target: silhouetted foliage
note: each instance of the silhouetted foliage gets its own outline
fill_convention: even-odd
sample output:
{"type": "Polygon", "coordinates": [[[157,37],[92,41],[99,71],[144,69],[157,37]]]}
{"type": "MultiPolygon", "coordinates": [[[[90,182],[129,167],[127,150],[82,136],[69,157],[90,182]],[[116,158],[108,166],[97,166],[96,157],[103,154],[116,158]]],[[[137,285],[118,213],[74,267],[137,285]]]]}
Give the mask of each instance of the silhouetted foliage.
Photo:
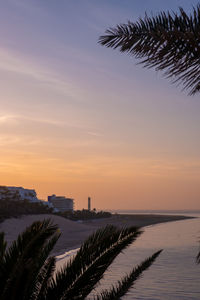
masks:
{"type": "Polygon", "coordinates": [[[140,59],[142,64],[147,68],[154,67],[158,70],[165,70],[164,75],[169,78],[171,77],[173,81],[178,83],[182,82],[185,89],[189,89],[189,94],[194,94],[200,91],[200,6],[198,5],[191,14],[187,14],[182,8],[179,9],[179,13],[162,12],[154,17],[150,17],[146,14],[144,18],[140,18],[137,22],[117,25],[115,28],[111,28],[106,31],[105,35],[101,36],[99,40],[100,44],[116,49],[117,48],[122,52],[126,52],[140,59]]]}
{"type": "Polygon", "coordinates": [[[107,218],[111,216],[111,213],[102,211],[96,212],[98,211],[94,210],[89,211],[85,209],[81,210],[69,211],[54,213],[53,213],[53,209],[41,203],[33,202],[31,202],[27,200],[19,200],[15,199],[11,200],[10,199],[8,200],[0,200],[0,222],[1,222],[8,218],[15,217],[19,217],[23,215],[33,214],[55,214],[74,221],[81,220],[97,219],[102,218],[107,218]]]}
{"type": "Polygon", "coordinates": [[[52,209],[47,206],[42,204],[43,203],[34,203],[30,202],[27,200],[21,201],[23,200],[0,200],[0,222],[8,218],[14,217],[18,217],[22,215],[33,214],[50,214],[52,213],[52,209]]]}
{"type": "MultiPolygon", "coordinates": [[[[45,220],[42,222],[35,222],[23,232],[11,246],[7,250],[3,232],[0,235],[0,258],[1,262],[0,267],[0,299],[3,300],[66,300],[85,299],[95,287],[107,269],[119,253],[137,239],[141,232],[140,230],[134,227],[123,229],[119,229],[113,226],[108,226],[98,230],[85,241],[75,256],[68,261],[54,276],[55,266],[55,257],[48,257],[59,237],[58,227],[52,224],[50,220],[45,220]]],[[[120,281],[117,286],[110,289],[99,294],[96,299],[103,300],[114,299],[120,299],[141,275],[155,260],[162,251],[158,251],[140,265],[132,270],[132,272],[120,281]]]]}
{"type": "Polygon", "coordinates": [[[196,258],[196,262],[199,264],[200,264],[200,250],[196,258]]]}
{"type": "Polygon", "coordinates": [[[88,220],[93,219],[108,218],[112,216],[113,215],[109,212],[101,211],[97,212],[96,210],[88,210],[84,209],[82,210],[75,210],[72,212],[73,211],[68,211],[56,213],[58,215],[66,218],[72,220],[88,220]]]}

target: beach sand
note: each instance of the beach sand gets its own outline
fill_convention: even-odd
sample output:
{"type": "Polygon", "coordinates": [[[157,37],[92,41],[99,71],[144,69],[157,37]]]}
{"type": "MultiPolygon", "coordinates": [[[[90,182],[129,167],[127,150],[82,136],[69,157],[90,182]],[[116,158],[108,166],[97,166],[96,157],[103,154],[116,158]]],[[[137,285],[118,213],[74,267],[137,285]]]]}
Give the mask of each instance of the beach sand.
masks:
{"type": "Polygon", "coordinates": [[[71,221],[62,217],[54,215],[29,215],[23,216],[19,218],[11,218],[6,220],[0,224],[0,233],[1,231],[5,232],[5,237],[8,243],[8,246],[17,238],[18,234],[25,230],[26,227],[30,225],[35,221],[51,218],[54,224],[57,224],[61,231],[61,236],[53,250],[52,255],[59,255],[64,253],[72,249],[79,248],[82,242],[93,232],[99,228],[108,224],[112,224],[119,227],[136,226],[142,227],[159,223],[187,219],[190,217],[170,215],[157,215],[149,214],[141,215],[143,214],[129,215],[118,215],[116,214],[109,218],[101,219],[97,219],[88,221],[80,222],[71,221]]]}

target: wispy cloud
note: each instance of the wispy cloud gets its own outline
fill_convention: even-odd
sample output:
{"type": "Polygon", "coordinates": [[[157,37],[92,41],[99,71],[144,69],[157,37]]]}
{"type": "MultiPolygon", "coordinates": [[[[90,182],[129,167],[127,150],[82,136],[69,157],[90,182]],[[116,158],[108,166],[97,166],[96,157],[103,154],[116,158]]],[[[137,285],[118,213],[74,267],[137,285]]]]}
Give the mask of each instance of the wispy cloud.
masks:
{"type": "MultiPolygon", "coordinates": [[[[5,114],[0,115],[0,123],[2,126],[9,126],[24,125],[22,126],[33,125],[30,127],[36,126],[49,125],[49,128],[53,127],[58,129],[59,130],[64,130],[67,128],[70,130],[74,130],[79,131],[86,134],[87,135],[97,136],[101,136],[103,135],[97,132],[89,131],[87,131],[91,129],[90,128],[81,124],[78,123],[78,121],[72,123],[71,120],[59,120],[55,118],[49,118],[43,117],[45,118],[39,117],[32,117],[34,116],[15,114],[15,115],[5,113],[5,114]]],[[[39,136],[39,131],[38,134],[39,136]]]]}
{"type": "Polygon", "coordinates": [[[19,144],[21,141],[22,140],[18,137],[14,136],[0,136],[0,145],[1,147],[15,144],[19,144]]]}
{"type": "Polygon", "coordinates": [[[103,137],[104,135],[98,132],[94,132],[90,131],[91,132],[87,132],[88,134],[89,135],[97,137],[103,137]]]}
{"type": "Polygon", "coordinates": [[[0,118],[0,123],[4,124],[9,123],[10,124],[11,123],[15,123],[16,119],[16,116],[14,115],[3,114],[5,115],[1,115],[0,118]]]}
{"type": "Polygon", "coordinates": [[[77,100],[83,95],[84,91],[80,88],[78,84],[71,81],[69,77],[65,76],[61,76],[53,70],[49,70],[44,67],[40,64],[34,62],[30,59],[22,57],[18,54],[14,53],[8,49],[0,48],[0,70],[15,73],[20,75],[24,75],[26,78],[28,77],[38,81],[42,84],[46,86],[50,89],[58,92],[64,95],[77,100]]]}
{"type": "Polygon", "coordinates": [[[35,118],[27,116],[19,115],[13,115],[5,114],[0,116],[0,123],[3,124],[14,124],[19,123],[25,121],[39,123],[47,124],[51,125],[62,126],[66,125],[67,123],[61,121],[49,119],[35,118]]]}

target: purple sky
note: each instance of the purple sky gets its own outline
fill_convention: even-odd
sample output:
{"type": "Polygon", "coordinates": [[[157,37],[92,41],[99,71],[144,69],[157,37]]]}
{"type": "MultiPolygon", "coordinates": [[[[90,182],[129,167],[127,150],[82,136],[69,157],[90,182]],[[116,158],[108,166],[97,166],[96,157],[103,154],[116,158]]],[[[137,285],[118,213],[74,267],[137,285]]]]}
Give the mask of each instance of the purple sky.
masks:
{"type": "Polygon", "coordinates": [[[199,1],[109,0],[98,1],[94,0],[74,1],[8,0],[0,2],[0,74],[1,94],[0,103],[1,107],[0,120],[0,174],[1,184],[35,188],[41,199],[52,193],[61,194],[75,198],[76,208],[82,208],[87,203],[87,196],[91,195],[94,205],[98,208],[156,209],[199,208],[200,188],[200,141],[199,137],[200,119],[200,96],[190,97],[178,87],[170,84],[169,80],[163,78],[161,73],[144,69],[131,56],[100,46],[97,42],[99,37],[109,27],[128,20],[135,21],[146,13],[156,13],[162,10],[178,10],[179,5],[189,12],[199,1]]]}

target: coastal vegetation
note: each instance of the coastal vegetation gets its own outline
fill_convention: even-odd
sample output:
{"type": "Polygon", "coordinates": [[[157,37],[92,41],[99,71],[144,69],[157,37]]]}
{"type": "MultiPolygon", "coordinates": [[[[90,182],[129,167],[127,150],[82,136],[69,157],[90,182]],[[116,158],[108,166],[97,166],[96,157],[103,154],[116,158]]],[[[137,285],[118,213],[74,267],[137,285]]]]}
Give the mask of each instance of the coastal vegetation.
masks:
{"type": "Polygon", "coordinates": [[[19,217],[23,215],[36,214],[50,214],[54,211],[52,209],[45,205],[39,202],[31,202],[27,200],[19,200],[21,201],[15,200],[11,200],[8,199],[4,200],[0,200],[0,222],[4,221],[6,219],[14,217],[19,217]]]}
{"type": "Polygon", "coordinates": [[[86,220],[103,218],[107,218],[111,216],[111,213],[102,211],[91,210],[91,211],[85,209],[81,210],[69,211],[54,213],[52,208],[49,207],[41,202],[31,202],[27,200],[14,200],[7,199],[5,200],[0,200],[0,222],[2,222],[6,219],[14,217],[14,218],[19,217],[23,215],[38,214],[55,214],[60,216],[74,221],[81,220],[86,220]]]}
{"type": "Polygon", "coordinates": [[[83,209],[83,210],[66,211],[64,212],[57,213],[57,215],[64,217],[68,219],[76,221],[81,220],[89,220],[93,219],[108,218],[112,216],[113,215],[109,212],[103,211],[90,210],[83,209]]]}
{"type": "MultiPolygon", "coordinates": [[[[75,256],[68,261],[61,269],[55,272],[55,268],[56,258],[50,254],[60,235],[59,228],[48,220],[35,222],[22,233],[18,237],[8,249],[4,236],[4,233],[0,233],[0,300],[14,300],[18,299],[23,300],[69,300],[85,299],[92,292],[103,276],[108,267],[110,266],[119,253],[136,240],[142,234],[141,230],[135,227],[120,229],[110,225],[98,230],[87,239],[82,245],[75,256]]],[[[160,250],[145,260],[138,266],[132,269],[130,274],[121,279],[116,286],[112,286],[109,290],[104,290],[92,299],[103,300],[111,300],[120,299],[130,288],[143,272],[149,268],[163,250],[160,250]]]]}
{"type": "Polygon", "coordinates": [[[114,27],[107,30],[99,39],[99,43],[107,47],[118,49],[122,52],[125,52],[136,57],[145,67],[149,68],[153,67],[158,71],[164,71],[164,75],[168,78],[172,78],[172,83],[182,83],[184,88],[189,90],[190,95],[197,94],[200,90],[200,71],[199,67],[200,51],[200,37],[199,33],[200,23],[200,5],[196,6],[191,14],[187,14],[182,8],[179,9],[179,13],[162,12],[155,16],[150,17],[146,14],[144,18],[140,18],[136,23],[130,22],[126,24],[119,24],[114,27]]]}

